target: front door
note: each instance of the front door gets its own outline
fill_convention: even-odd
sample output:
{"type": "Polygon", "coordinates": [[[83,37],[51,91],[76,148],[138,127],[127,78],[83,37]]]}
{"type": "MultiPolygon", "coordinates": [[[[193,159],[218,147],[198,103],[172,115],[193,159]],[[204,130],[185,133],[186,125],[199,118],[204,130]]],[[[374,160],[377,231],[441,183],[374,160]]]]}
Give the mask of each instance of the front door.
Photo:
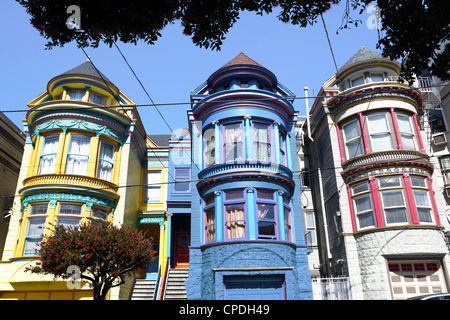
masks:
{"type": "Polygon", "coordinates": [[[175,268],[188,268],[189,266],[189,253],[190,237],[190,233],[177,233],[176,235],[175,248],[175,268]]]}

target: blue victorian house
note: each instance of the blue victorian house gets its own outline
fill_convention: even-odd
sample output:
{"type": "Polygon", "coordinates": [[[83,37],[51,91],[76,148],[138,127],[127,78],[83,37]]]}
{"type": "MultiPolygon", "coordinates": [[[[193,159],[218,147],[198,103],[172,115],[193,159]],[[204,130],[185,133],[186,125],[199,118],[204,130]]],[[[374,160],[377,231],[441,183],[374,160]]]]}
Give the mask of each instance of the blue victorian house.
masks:
{"type": "Polygon", "coordinates": [[[189,277],[186,283],[187,298],[219,300],[226,299],[272,299],[312,299],[311,279],[308,264],[301,204],[294,124],[298,115],[293,106],[293,93],[279,83],[274,74],[242,53],[237,57],[215,72],[191,94],[192,109],[188,111],[188,116],[191,135],[191,215],[189,261],[189,277]]]}

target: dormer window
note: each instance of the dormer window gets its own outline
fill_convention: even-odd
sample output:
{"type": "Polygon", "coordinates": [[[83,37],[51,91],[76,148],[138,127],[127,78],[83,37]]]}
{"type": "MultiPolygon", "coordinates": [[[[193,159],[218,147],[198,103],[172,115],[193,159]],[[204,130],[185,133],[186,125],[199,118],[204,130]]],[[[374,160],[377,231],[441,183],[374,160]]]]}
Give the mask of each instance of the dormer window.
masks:
{"type": "Polygon", "coordinates": [[[86,90],[76,90],[72,89],[74,90],[70,90],[69,95],[70,100],[77,100],[81,101],[83,98],[85,91],[86,90]]]}
{"type": "Polygon", "coordinates": [[[90,102],[97,104],[103,104],[103,96],[94,92],[91,92],[90,97],[90,102]]]}

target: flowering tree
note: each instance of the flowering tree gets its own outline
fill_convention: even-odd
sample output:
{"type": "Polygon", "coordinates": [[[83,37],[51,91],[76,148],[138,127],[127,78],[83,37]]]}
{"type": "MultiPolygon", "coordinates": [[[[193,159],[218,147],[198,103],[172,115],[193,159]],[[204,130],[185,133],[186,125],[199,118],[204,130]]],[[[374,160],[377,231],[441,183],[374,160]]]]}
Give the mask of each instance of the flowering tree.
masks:
{"type": "MultiPolygon", "coordinates": [[[[40,274],[51,274],[58,278],[80,281],[82,278],[92,285],[95,300],[105,300],[106,295],[111,288],[123,284],[126,277],[132,275],[134,270],[144,267],[154,260],[155,252],[152,248],[150,240],[144,238],[143,234],[139,231],[127,226],[118,227],[107,223],[85,223],[78,227],[65,227],[61,225],[56,226],[53,234],[45,237],[41,243],[38,251],[40,258],[35,266],[29,267],[25,271],[40,274]]],[[[73,283],[68,280],[68,284],[73,283]]]]}

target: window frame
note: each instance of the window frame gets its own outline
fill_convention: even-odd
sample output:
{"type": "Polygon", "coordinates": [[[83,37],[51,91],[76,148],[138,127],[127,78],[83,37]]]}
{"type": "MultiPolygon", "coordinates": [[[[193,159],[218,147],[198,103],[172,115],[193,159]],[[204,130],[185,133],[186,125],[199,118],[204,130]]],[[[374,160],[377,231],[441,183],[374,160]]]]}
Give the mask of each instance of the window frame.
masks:
{"type": "Polygon", "coordinates": [[[369,113],[365,115],[365,120],[367,128],[367,135],[368,139],[370,142],[370,148],[371,152],[375,152],[390,151],[394,149],[393,138],[392,133],[393,131],[391,122],[389,114],[389,112],[385,111],[387,112],[381,112],[369,113]],[[373,117],[377,117],[379,116],[384,116],[385,124],[386,122],[387,131],[381,131],[371,132],[370,118],[373,117]],[[381,136],[383,135],[388,135],[389,139],[390,147],[375,150],[374,143],[374,137],[381,136]]]}
{"type": "Polygon", "coordinates": [[[407,114],[401,113],[397,111],[395,114],[397,125],[398,132],[401,142],[403,150],[412,150],[417,151],[418,149],[417,134],[421,134],[420,133],[416,133],[415,127],[412,121],[412,116],[407,114]],[[401,130],[401,128],[399,118],[407,118],[410,130],[410,132],[404,131],[401,130]],[[411,149],[407,149],[405,148],[404,137],[406,135],[412,138],[412,142],[415,148],[411,149]]]}
{"type": "Polygon", "coordinates": [[[60,135],[58,134],[52,134],[44,136],[43,137],[44,140],[42,145],[41,152],[39,160],[39,166],[38,173],[39,175],[44,174],[51,174],[55,173],[57,154],[60,141],[60,135]],[[48,156],[52,156],[53,161],[52,170],[47,170],[46,172],[42,172],[42,161],[44,157],[50,157],[48,156]],[[52,141],[56,141],[56,146],[54,147],[56,150],[55,152],[44,154],[45,146],[48,141],[49,137],[52,141]]]}
{"type": "Polygon", "coordinates": [[[410,175],[410,180],[411,186],[414,202],[416,208],[417,218],[420,224],[435,224],[434,210],[427,181],[427,177],[422,176],[418,175],[410,175]],[[420,192],[425,194],[429,206],[419,205],[417,200],[416,192],[420,192]],[[418,210],[422,208],[429,210],[429,217],[431,221],[425,221],[421,220],[421,215],[418,210]],[[424,182],[423,186],[413,185],[413,179],[416,179],[419,178],[424,182]]]}
{"type": "Polygon", "coordinates": [[[228,190],[223,190],[223,209],[224,233],[224,237],[225,241],[242,240],[247,238],[248,231],[247,228],[247,209],[245,193],[245,189],[230,189],[228,190]],[[240,222],[244,223],[243,224],[243,228],[244,234],[242,237],[228,237],[228,224],[230,223],[235,224],[240,222]],[[243,214],[242,219],[228,220],[227,206],[237,206],[242,204],[243,214]],[[231,199],[227,199],[227,192],[235,192],[239,190],[242,194],[242,198],[231,199]]]}
{"type": "Polygon", "coordinates": [[[406,224],[411,224],[411,214],[410,210],[408,206],[408,199],[406,195],[406,192],[403,179],[402,180],[401,175],[389,175],[387,176],[377,177],[377,182],[378,190],[380,201],[380,205],[385,222],[386,226],[392,226],[406,224]],[[395,192],[399,192],[402,196],[403,206],[398,205],[394,206],[386,206],[385,201],[383,195],[385,194],[392,193],[395,192]],[[398,208],[404,208],[405,221],[395,222],[388,222],[388,215],[385,210],[396,209],[398,208]],[[398,186],[382,186],[380,180],[384,178],[391,178],[394,177],[398,180],[399,184],[398,186]]]}
{"type": "Polygon", "coordinates": [[[273,160],[272,143],[272,126],[269,124],[263,122],[257,121],[252,121],[251,124],[252,135],[251,135],[253,150],[253,160],[257,161],[268,162],[272,162],[273,160]],[[255,139],[256,127],[257,126],[264,126],[267,131],[267,141],[257,140],[255,139]],[[260,144],[264,144],[267,146],[268,154],[268,159],[260,159],[263,157],[260,157],[259,153],[257,153],[259,143],[260,144]]]}
{"type": "Polygon", "coordinates": [[[182,194],[190,193],[191,191],[191,185],[190,180],[191,172],[191,168],[187,167],[178,167],[174,168],[174,176],[173,193],[182,194]],[[179,178],[177,176],[177,172],[181,171],[179,170],[187,170],[188,174],[186,179],[184,180],[179,180],[179,178]],[[181,184],[187,184],[188,188],[184,191],[180,191],[176,190],[177,185],[178,183],[178,187],[181,184]]]}
{"type": "Polygon", "coordinates": [[[236,121],[238,122],[234,122],[224,123],[222,126],[222,159],[223,163],[232,163],[238,161],[243,161],[245,158],[245,145],[244,130],[244,126],[242,121],[236,121]],[[237,140],[229,142],[226,141],[226,134],[227,126],[231,126],[233,125],[239,125],[239,129],[241,134],[239,135],[240,139],[241,140],[237,140]],[[238,156],[240,155],[240,160],[235,154],[234,159],[235,160],[227,160],[227,157],[226,146],[231,144],[233,145],[237,145],[241,144],[241,147],[236,149],[236,150],[240,150],[237,155],[238,156]]]}
{"type": "Polygon", "coordinates": [[[277,207],[276,190],[267,189],[261,188],[256,188],[256,198],[255,196],[256,203],[255,210],[256,208],[256,232],[258,240],[279,240],[278,223],[278,212],[277,207]],[[263,205],[269,205],[273,206],[273,211],[274,215],[273,219],[267,219],[259,217],[259,210],[258,208],[260,204],[263,205]],[[267,223],[273,223],[274,235],[272,236],[268,236],[260,234],[260,222],[267,223]],[[273,198],[271,199],[259,198],[259,193],[262,191],[272,191],[273,198]]]}
{"type": "Polygon", "coordinates": [[[364,147],[363,135],[361,125],[359,119],[353,119],[341,125],[343,143],[347,160],[349,160],[365,154],[364,147]],[[346,127],[353,123],[355,123],[359,134],[357,137],[352,138],[348,140],[346,136],[345,130],[345,126],[346,127]],[[350,155],[350,153],[348,145],[357,140],[359,140],[360,149],[361,153],[353,155],[350,155]]]}
{"type": "Polygon", "coordinates": [[[65,173],[65,174],[82,175],[87,175],[88,173],[89,167],[90,151],[92,147],[92,137],[87,135],[80,134],[76,133],[78,134],[71,134],[70,136],[68,149],[66,158],[65,173]],[[74,137],[81,138],[89,141],[89,149],[86,156],[86,154],[80,154],[71,152],[74,137]],[[84,157],[86,164],[85,166],[86,168],[84,173],[78,172],[74,172],[73,165],[72,166],[72,167],[69,172],[69,158],[72,156],[76,157],[74,159],[77,157],[84,157]]]}
{"type": "Polygon", "coordinates": [[[212,243],[216,241],[216,222],[215,205],[216,207],[215,201],[215,197],[214,193],[203,197],[202,201],[203,203],[204,226],[204,242],[205,244],[212,243]],[[208,224],[208,211],[210,211],[210,213],[212,209],[212,213],[212,214],[214,218],[212,221],[212,223],[208,224]],[[212,201],[207,203],[207,199],[212,199],[212,201]],[[208,233],[210,229],[212,229],[212,233],[208,233]],[[212,235],[212,238],[209,237],[209,235],[212,235]]]}
{"type": "Polygon", "coordinates": [[[116,145],[108,141],[104,140],[100,140],[99,143],[98,160],[97,169],[97,173],[96,178],[108,181],[113,181],[114,169],[116,154],[116,145]],[[106,163],[111,165],[111,167],[109,171],[110,178],[108,179],[104,179],[100,177],[100,167],[102,163],[103,162],[107,162],[106,163]],[[108,145],[112,147],[112,161],[101,158],[102,150],[103,145],[108,145]]]}
{"type": "Polygon", "coordinates": [[[372,191],[369,180],[363,180],[350,186],[351,193],[352,203],[354,209],[355,221],[357,225],[358,230],[363,230],[377,227],[376,226],[376,222],[375,209],[372,191]],[[357,200],[364,198],[364,197],[368,197],[371,206],[371,210],[367,210],[359,212],[358,211],[356,203],[357,200]],[[371,216],[372,224],[370,225],[361,226],[360,220],[359,218],[368,213],[371,212],[372,214],[371,216]],[[367,184],[367,189],[359,192],[355,192],[355,188],[363,184],[367,184]]]}
{"type": "Polygon", "coordinates": [[[23,256],[36,256],[35,251],[37,244],[41,242],[43,238],[45,231],[45,227],[48,215],[48,210],[49,202],[45,203],[33,203],[29,205],[27,220],[27,227],[25,233],[24,240],[23,253],[22,251],[23,256]],[[37,221],[42,221],[37,228],[43,228],[42,234],[38,235],[29,235],[30,227],[31,223],[37,221]],[[45,206],[47,207],[45,213],[33,214],[33,208],[39,206],[45,206]],[[29,249],[33,249],[33,253],[27,253],[28,242],[32,240],[39,240],[29,249]]]}
{"type": "Polygon", "coordinates": [[[160,203],[162,202],[161,197],[162,199],[161,193],[162,187],[161,182],[162,184],[162,178],[163,174],[162,169],[148,169],[150,170],[146,170],[146,174],[145,178],[146,183],[145,194],[145,203],[160,203]],[[149,174],[151,173],[155,173],[153,174],[159,173],[159,183],[154,182],[156,183],[155,184],[149,185],[149,174]],[[156,197],[150,201],[149,194],[148,195],[149,190],[159,190],[159,196],[157,200],[156,201],[156,197]]]}

